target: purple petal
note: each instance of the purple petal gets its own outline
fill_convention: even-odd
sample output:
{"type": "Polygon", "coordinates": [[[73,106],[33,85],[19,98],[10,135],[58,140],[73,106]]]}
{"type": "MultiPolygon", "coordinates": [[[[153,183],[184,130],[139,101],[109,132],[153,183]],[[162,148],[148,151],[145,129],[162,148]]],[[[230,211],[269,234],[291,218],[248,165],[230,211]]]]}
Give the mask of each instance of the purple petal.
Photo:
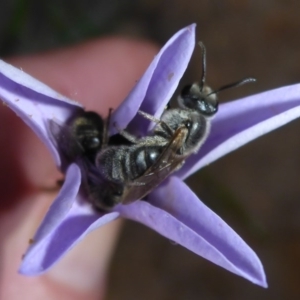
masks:
{"type": "Polygon", "coordinates": [[[60,165],[60,160],[59,155],[55,147],[49,138],[47,124],[47,120],[53,118],[57,119],[61,123],[65,122],[67,118],[82,106],[80,104],[70,100],[22,71],[0,60],[0,99],[18,115],[37,135],[45,144],[51,152],[58,166],[60,165]]]}
{"type": "MultiPolygon", "coordinates": [[[[176,33],[165,45],[156,56],[142,77],[128,96],[119,107],[113,115],[111,124],[117,122],[118,126],[125,129],[129,123],[135,116],[138,110],[140,109],[158,117],[161,115],[164,108],[169,101],[177,87],[179,82],[185,71],[190,60],[195,44],[195,23],[176,33]]],[[[130,126],[133,129],[139,128],[141,133],[146,134],[149,122],[143,118],[136,118],[130,126]]]]}
{"type": "Polygon", "coordinates": [[[300,115],[300,84],[288,86],[265,92],[221,105],[216,117],[212,122],[212,127],[210,135],[198,154],[191,156],[182,168],[176,175],[182,178],[186,178],[204,166],[214,161],[228,153],[238,148],[260,136],[265,134],[299,117],[300,115]]]}
{"type": "Polygon", "coordinates": [[[144,201],[138,201],[127,206],[123,206],[119,208],[121,215],[144,224],[160,233],[162,235],[194,252],[199,255],[232,272],[247,279],[256,284],[266,287],[267,285],[263,268],[259,259],[250,247],[219,217],[201,202],[197,197],[182,181],[175,177],[171,177],[167,184],[162,185],[149,195],[149,203],[144,201]]]}
{"type": "Polygon", "coordinates": [[[68,213],[72,207],[78,193],[81,183],[81,172],[79,168],[76,164],[71,164],[68,168],[65,176],[64,183],[56,199],[52,204],[49,209],[34,238],[35,243],[37,243],[43,239],[53,230],[60,224],[63,219],[68,213]]]}
{"type": "Polygon", "coordinates": [[[73,247],[91,231],[119,217],[119,212],[114,212],[103,215],[97,214],[87,202],[81,199],[78,195],[81,179],[80,171],[77,165],[73,164],[68,168],[64,184],[58,196],[50,208],[35,236],[32,244],[28,250],[24,258],[21,266],[19,272],[28,275],[36,275],[44,272],[60,259],[63,255],[73,247]]]}

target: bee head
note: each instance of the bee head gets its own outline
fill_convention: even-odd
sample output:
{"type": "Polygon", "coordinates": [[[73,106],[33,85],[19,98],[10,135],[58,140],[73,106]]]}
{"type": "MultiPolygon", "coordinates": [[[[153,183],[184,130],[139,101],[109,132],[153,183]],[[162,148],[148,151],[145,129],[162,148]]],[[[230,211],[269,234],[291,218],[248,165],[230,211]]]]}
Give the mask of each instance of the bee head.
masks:
{"type": "Polygon", "coordinates": [[[202,74],[200,83],[195,83],[184,87],[178,99],[179,104],[182,108],[186,108],[198,111],[203,115],[207,117],[212,116],[218,111],[218,103],[217,94],[221,91],[230,88],[239,86],[249,82],[253,82],[257,80],[256,79],[249,77],[233,83],[225,85],[218,89],[213,91],[212,89],[205,84],[206,74],[206,49],[203,43],[199,41],[199,45],[202,51],[202,74]]]}
{"type": "Polygon", "coordinates": [[[214,115],[218,110],[218,103],[216,93],[212,91],[212,89],[205,84],[206,74],[206,49],[203,43],[199,41],[199,45],[201,49],[202,55],[202,73],[201,80],[200,84],[196,83],[184,87],[178,100],[179,104],[182,108],[186,108],[198,111],[203,115],[208,117],[214,115]]]}
{"type": "Polygon", "coordinates": [[[216,94],[206,85],[202,88],[197,83],[193,83],[195,84],[185,86],[182,91],[180,96],[178,99],[179,105],[183,108],[187,108],[198,111],[205,116],[211,116],[215,114],[218,110],[218,102],[216,94]]]}

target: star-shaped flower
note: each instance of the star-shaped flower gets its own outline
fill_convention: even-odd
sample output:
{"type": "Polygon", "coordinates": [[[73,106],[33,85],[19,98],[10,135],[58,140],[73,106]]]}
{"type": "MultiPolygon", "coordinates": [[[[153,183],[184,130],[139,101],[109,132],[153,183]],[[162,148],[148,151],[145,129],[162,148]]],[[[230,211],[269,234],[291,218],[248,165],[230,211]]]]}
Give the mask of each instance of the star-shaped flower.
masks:
{"type": "MultiPolygon", "coordinates": [[[[52,266],[69,250],[91,231],[118,218],[122,217],[137,221],[153,229],[169,239],[218,265],[263,287],[267,286],[263,268],[257,256],[250,248],[225,222],[201,202],[182,180],[208,164],[254,139],[300,116],[300,85],[292,85],[220,105],[218,113],[213,121],[210,135],[198,153],[189,157],[181,169],[148,195],[147,201],[139,200],[127,205],[118,205],[111,211],[100,215],[79,193],[82,175],[78,166],[74,162],[66,168],[64,183],[57,197],[49,209],[33,240],[23,260],[20,270],[21,274],[34,275],[42,273],[52,266]]],[[[116,121],[120,127],[138,128],[140,134],[146,134],[149,129],[147,121],[136,116],[138,109],[159,117],[177,87],[179,81],[186,69],[195,45],[195,26],[191,25],[175,34],[159,52],[142,77],[114,114],[112,122],[116,121]]],[[[58,167],[64,163],[63,157],[53,142],[49,132],[49,119],[54,118],[63,124],[75,113],[83,109],[79,103],[73,102],[20,70],[0,60],[0,98],[33,130],[49,149],[58,167]]]]}

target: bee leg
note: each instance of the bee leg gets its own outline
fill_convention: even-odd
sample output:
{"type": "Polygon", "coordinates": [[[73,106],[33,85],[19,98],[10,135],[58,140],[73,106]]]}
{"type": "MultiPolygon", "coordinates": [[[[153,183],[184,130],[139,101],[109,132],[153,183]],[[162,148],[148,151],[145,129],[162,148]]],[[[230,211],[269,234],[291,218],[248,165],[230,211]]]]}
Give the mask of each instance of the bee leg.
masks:
{"type": "Polygon", "coordinates": [[[171,109],[171,105],[170,102],[168,102],[165,107],[164,110],[168,110],[171,109]]]}
{"type": "Polygon", "coordinates": [[[108,138],[109,140],[108,133],[109,127],[112,111],[114,109],[110,108],[109,109],[108,115],[107,117],[104,125],[103,132],[103,137],[102,142],[103,146],[102,146],[103,148],[107,146],[108,144],[108,138]]]}
{"type": "Polygon", "coordinates": [[[152,115],[149,114],[140,110],[139,109],[138,114],[139,114],[144,117],[144,118],[154,122],[155,123],[160,124],[162,121],[159,119],[158,119],[152,115]]]}
{"type": "Polygon", "coordinates": [[[59,188],[63,186],[65,180],[63,179],[58,179],[56,182],[56,184],[59,188]]]}
{"type": "Polygon", "coordinates": [[[147,184],[144,182],[134,182],[135,181],[126,184],[129,186],[144,186],[147,184]]]}
{"type": "Polygon", "coordinates": [[[55,183],[55,186],[42,186],[39,188],[43,191],[42,192],[52,193],[50,192],[58,192],[59,190],[63,185],[65,180],[63,179],[57,179],[55,183]]]}
{"type": "Polygon", "coordinates": [[[138,113],[145,118],[149,120],[154,122],[155,123],[160,124],[165,131],[167,131],[170,136],[173,136],[174,133],[172,129],[168,126],[168,124],[147,113],[140,110],[139,109],[138,113]]]}
{"type": "Polygon", "coordinates": [[[117,123],[114,123],[113,126],[117,129],[118,133],[129,141],[134,144],[137,144],[139,139],[133,135],[124,130],[119,127],[118,127],[117,123]]]}
{"type": "Polygon", "coordinates": [[[183,161],[179,164],[178,165],[174,170],[174,172],[178,170],[184,165],[185,161],[183,161]]]}

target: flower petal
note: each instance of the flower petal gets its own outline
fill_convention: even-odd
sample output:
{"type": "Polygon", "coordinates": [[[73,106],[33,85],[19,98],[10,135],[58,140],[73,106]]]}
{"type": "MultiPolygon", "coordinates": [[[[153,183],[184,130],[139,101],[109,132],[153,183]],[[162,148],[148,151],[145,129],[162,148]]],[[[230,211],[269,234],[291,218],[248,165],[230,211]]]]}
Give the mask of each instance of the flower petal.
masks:
{"type": "Polygon", "coordinates": [[[162,185],[148,196],[149,202],[139,201],[133,203],[127,206],[123,206],[119,208],[121,215],[128,218],[142,223],[158,232],[164,236],[185,247],[197,254],[234,273],[247,279],[256,284],[266,287],[267,285],[263,268],[260,261],[256,255],[244,241],[219,217],[201,202],[197,197],[182,181],[175,177],[171,177],[166,184],[162,185]]]}
{"type": "Polygon", "coordinates": [[[45,144],[51,152],[58,166],[60,165],[60,160],[59,155],[55,147],[49,138],[47,123],[48,119],[54,118],[63,123],[72,114],[82,106],[80,104],[70,100],[22,71],[0,60],[0,99],[16,113],[37,135],[45,144]]]}
{"type": "MultiPolygon", "coordinates": [[[[169,101],[177,87],[179,82],[185,71],[190,60],[195,44],[195,23],[176,33],[165,45],[156,56],[144,74],[128,96],[119,107],[113,115],[111,124],[117,122],[118,126],[125,129],[129,123],[135,116],[139,109],[155,116],[159,117],[162,113],[164,108],[169,101]]],[[[130,124],[130,128],[137,132],[137,127],[140,134],[146,134],[149,121],[139,116],[130,124]]]]}
{"type": "Polygon", "coordinates": [[[92,209],[91,205],[82,201],[78,195],[81,179],[80,171],[77,165],[73,164],[68,169],[66,175],[65,182],[58,196],[50,208],[35,236],[32,243],[25,256],[19,271],[20,273],[28,275],[36,275],[42,273],[49,268],[63,256],[68,251],[73,247],[91,231],[119,217],[119,213],[115,212],[109,213],[102,216],[92,209]]]}
{"type": "Polygon", "coordinates": [[[221,105],[215,119],[212,122],[212,126],[210,135],[198,154],[189,157],[182,169],[175,174],[184,179],[198,170],[228,153],[261,136],[299,117],[300,115],[300,84],[284,87],[265,92],[221,105]]]}

